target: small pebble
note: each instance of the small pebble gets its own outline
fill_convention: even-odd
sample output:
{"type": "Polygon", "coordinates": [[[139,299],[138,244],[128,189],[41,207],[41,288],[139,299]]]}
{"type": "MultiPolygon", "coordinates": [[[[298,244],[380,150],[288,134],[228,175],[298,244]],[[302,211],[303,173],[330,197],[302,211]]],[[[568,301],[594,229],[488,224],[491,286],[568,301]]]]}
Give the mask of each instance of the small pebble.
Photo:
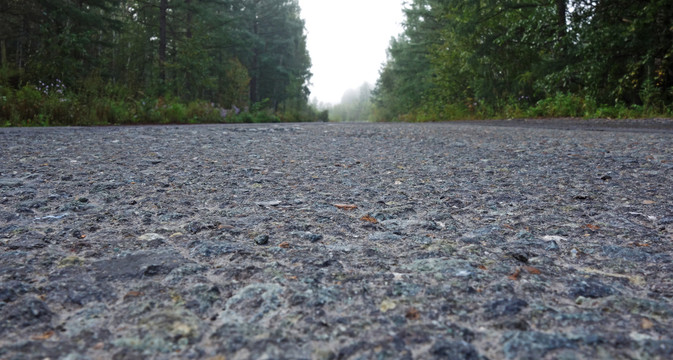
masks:
{"type": "Polygon", "coordinates": [[[265,245],[267,244],[269,240],[269,236],[267,235],[257,235],[254,240],[257,245],[265,245]]]}

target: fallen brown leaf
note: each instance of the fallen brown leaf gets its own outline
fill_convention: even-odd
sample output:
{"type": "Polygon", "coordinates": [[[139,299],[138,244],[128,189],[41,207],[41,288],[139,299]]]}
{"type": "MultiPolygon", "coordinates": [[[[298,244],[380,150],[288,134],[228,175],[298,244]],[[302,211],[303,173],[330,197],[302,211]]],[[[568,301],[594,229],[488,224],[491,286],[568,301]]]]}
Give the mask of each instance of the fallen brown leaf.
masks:
{"type": "Polygon", "coordinates": [[[129,291],[125,294],[124,298],[126,299],[127,298],[134,297],[138,297],[143,295],[143,293],[139,291],[129,291]]]}
{"type": "Polygon", "coordinates": [[[646,318],[643,318],[641,321],[641,325],[642,329],[647,330],[648,330],[654,327],[654,323],[650,320],[646,318]]]}
{"type": "Polygon", "coordinates": [[[519,268],[517,268],[514,273],[508,276],[508,279],[513,280],[518,280],[518,278],[521,272],[521,269],[519,268]]]}
{"type": "Polygon", "coordinates": [[[649,200],[644,200],[642,203],[645,205],[650,205],[655,204],[655,201],[649,200]]]}
{"type": "Polygon", "coordinates": [[[596,225],[590,224],[586,224],[585,227],[591,230],[597,231],[596,230],[600,229],[600,227],[596,225]]]}
{"type": "Polygon", "coordinates": [[[541,271],[538,269],[534,267],[530,266],[524,266],[524,268],[528,273],[537,275],[541,274],[541,271]]]}
{"type": "Polygon", "coordinates": [[[289,248],[290,246],[290,244],[286,241],[281,243],[280,242],[279,247],[284,248],[289,248]]]}
{"type": "Polygon", "coordinates": [[[412,307],[408,309],[405,315],[406,318],[410,320],[418,320],[420,317],[420,313],[416,308],[412,307]]]}
{"type": "Polygon", "coordinates": [[[360,218],[360,220],[369,222],[373,224],[377,224],[378,222],[378,220],[368,214],[360,218]]]}
{"type": "Polygon", "coordinates": [[[333,205],[339,209],[344,210],[352,210],[357,209],[357,205],[351,204],[335,204],[333,205]]]}
{"type": "Polygon", "coordinates": [[[52,337],[55,334],[54,331],[49,330],[51,331],[47,331],[39,335],[32,336],[31,339],[34,340],[47,340],[52,337]]]}
{"type": "Polygon", "coordinates": [[[487,270],[487,268],[483,265],[479,265],[476,267],[482,270],[487,270]]]}

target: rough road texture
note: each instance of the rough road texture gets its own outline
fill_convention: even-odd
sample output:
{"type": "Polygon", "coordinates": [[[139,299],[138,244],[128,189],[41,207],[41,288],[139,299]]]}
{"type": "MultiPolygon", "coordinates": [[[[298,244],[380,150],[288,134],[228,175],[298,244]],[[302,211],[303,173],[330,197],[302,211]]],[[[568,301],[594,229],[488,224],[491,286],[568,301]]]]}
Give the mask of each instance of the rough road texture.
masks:
{"type": "Polygon", "coordinates": [[[669,359],[673,358],[673,125],[670,121],[581,123],[561,119],[552,124],[524,121],[470,124],[337,124],[24,129],[0,129],[0,359],[168,359],[179,358],[218,359],[669,359]]]}

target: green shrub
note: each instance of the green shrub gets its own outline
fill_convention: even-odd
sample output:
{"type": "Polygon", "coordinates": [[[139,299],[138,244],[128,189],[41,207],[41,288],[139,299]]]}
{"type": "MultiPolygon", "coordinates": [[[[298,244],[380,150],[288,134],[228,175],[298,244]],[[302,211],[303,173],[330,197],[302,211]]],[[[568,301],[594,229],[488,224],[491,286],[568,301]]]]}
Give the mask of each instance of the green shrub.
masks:
{"type": "Polygon", "coordinates": [[[133,112],[134,114],[133,104],[128,102],[110,99],[111,98],[102,98],[98,99],[94,99],[92,103],[87,106],[90,111],[82,111],[82,113],[88,113],[86,117],[80,117],[79,121],[76,122],[77,125],[100,125],[123,124],[133,123],[133,112]]]}
{"type": "Polygon", "coordinates": [[[593,115],[593,117],[610,119],[619,118],[620,111],[616,106],[614,107],[602,106],[597,108],[593,115]]]}
{"type": "Polygon", "coordinates": [[[7,87],[0,85],[0,120],[2,120],[1,126],[12,126],[12,121],[11,117],[13,110],[13,108],[11,100],[13,99],[13,92],[7,87]]]}
{"type": "MultiPolygon", "coordinates": [[[[44,100],[40,115],[42,122],[38,125],[43,126],[47,126],[51,125],[55,126],[64,125],[70,125],[77,121],[76,113],[73,111],[74,101],[66,97],[48,96],[44,100]]],[[[77,116],[81,116],[78,113],[77,116]]]]}
{"type": "Polygon", "coordinates": [[[181,103],[175,102],[171,102],[173,103],[167,104],[163,109],[162,123],[187,123],[187,107],[181,103]]]}
{"type": "Polygon", "coordinates": [[[587,104],[584,98],[574,94],[564,93],[557,93],[555,96],[538,101],[535,105],[528,110],[528,115],[531,116],[538,117],[542,116],[559,117],[581,117],[588,113],[590,109],[587,109],[587,104]]]}
{"type": "Polygon", "coordinates": [[[238,123],[271,123],[280,122],[280,118],[279,118],[272,113],[268,111],[258,111],[256,112],[246,111],[230,117],[227,117],[227,122],[238,123]]]}
{"type": "Polygon", "coordinates": [[[39,91],[32,85],[26,85],[18,91],[16,93],[13,100],[15,103],[15,111],[21,119],[25,119],[27,125],[31,125],[31,121],[36,120],[40,111],[42,100],[42,93],[39,91]]]}
{"type": "Polygon", "coordinates": [[[222,122],[223,120],[218,109],[214,107],[211,103],[204,101],[191,101],[187,106],[187,118],[190,123],[202,123],[206,122],[211,123],[218,122],[222,122]]]}
{"type": "Polygon", "coordinates": [[[507,118],[521,118],[526,116],[526,110],[523,109],[522,106],[516,103],[507,103],[509,104],[505,104],[503,108],[502,115],[507,118]]]}
{"type": "Polygon", "coordinates": [[[318,115],[318,121],[324,122],[328,122],[329,120],[329,111],[327,110],[322,110],[318,115]]]}

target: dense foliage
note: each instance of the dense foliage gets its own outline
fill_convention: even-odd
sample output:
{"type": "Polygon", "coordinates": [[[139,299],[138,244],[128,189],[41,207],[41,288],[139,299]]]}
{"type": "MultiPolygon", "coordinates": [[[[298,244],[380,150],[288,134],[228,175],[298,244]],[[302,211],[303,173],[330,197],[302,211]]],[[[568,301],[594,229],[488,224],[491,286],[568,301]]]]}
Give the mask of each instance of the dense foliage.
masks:
{"type": "Polygon", "coordinates": [[[673,115],[673,3],[669,0],[412,0],[405,9],[406,19],[404,33],[391,41],[387,59],[373,94],[379,120],[390,119],[425,120],[498,116],[596,116],[600,117],[643,116],[654,114],[673,115]]]}
{"type": "Polygon", "coordinates": [[[1,58],[0,81],[0,125],[43,124],[87,124],[228,121],[290,121],[313,120],[316,114],[307,104],[311,62],[306,47],[304,23],[296,0],[3,0],[0,4],[0,38],[1,58]]]}

